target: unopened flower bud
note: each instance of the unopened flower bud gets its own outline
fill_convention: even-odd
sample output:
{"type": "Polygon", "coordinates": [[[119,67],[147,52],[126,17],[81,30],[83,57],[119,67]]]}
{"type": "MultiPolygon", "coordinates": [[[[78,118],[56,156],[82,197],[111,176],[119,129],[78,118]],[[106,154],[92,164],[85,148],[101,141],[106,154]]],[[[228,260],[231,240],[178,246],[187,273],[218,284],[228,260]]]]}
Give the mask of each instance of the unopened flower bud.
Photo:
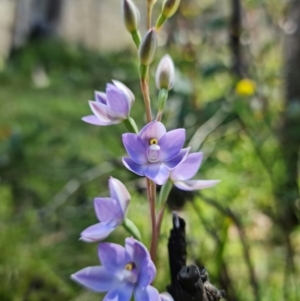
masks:
{"type": "Polygon", "coordinates": [[[162,14],[167,18],[169,18],[174,15],[178,8],[181,0],[165,0],[162,7],[162,14]]]}
{"type": "Polygon", "coordinates": [[[138,25],[140,17],[139,11],[135,4],[130,0],[123,0],[123,14],[125,26],[127,30],[131,33],[137,31],[138,29],[138,25]]]}
{"type": "Polygon", "coordinates": [[[165,89],[169,90],[173,87],[175,76],[175,69],[173,61],[171,57],[167,54],[160,60],[160,61],[156,71],[156,78],[155,76],[156,81],[156,85],[159,90],[161,89],[165,89]]]}
{"type": "Polygon", "coordinates": [[[173,16],[177,10],[180,4],[180,1],[182,0],[165,0],[163,4],[161,13],[157,21],[156,25],[156,29],[159,30],[167,19],[173,16]]]}
{"type": "Polygon", "coordinates": [[[156,30],[152,27],[146,34],[144,38],[141,43],[139,50],[139,58],[142,65],[147,66],[151,64],[154,58],[156,52],[157,46],[157,35],[156,30]]]}

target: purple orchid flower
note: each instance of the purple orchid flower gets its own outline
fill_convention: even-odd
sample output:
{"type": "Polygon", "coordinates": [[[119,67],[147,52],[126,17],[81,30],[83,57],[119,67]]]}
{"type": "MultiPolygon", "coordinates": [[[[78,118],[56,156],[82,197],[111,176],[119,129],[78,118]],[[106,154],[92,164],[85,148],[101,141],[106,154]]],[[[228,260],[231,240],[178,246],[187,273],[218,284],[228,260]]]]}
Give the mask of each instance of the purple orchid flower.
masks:
{"type": "Polygon", "coordinates": [[[160,301],[159,292],[150,284],[156,276],[156,270],[154,264],[151,259],[148,251],[143,244],[132,238],[125,239],[125,248],[117,244],[111,243],[100,243],[98,250],[98,255],[102,265],[89,267],[83,269],[72,275],[71,278],[80,284],[87,288],[97,292],[108,292],[104,298],[103,301],[111,301],[115,300],[122,301],[129,301],[133,293],[136,301],[160,301]]]}
{"type": "Polygon", "coordinates": [[[160,122],[154,121],[145,126],[138,134],[129,133],[123,134],[122,139],[126,150],[130,157],[122,158],[124,166],[133,172],[141,176],[145,176],[155,182],[156,184],[161,185],[165,183],[169,176],[170,170],[174,168],[184,160],[189,152],[189,148],[182,149],[185,139],[185,129],[178,129],[167,132],[164,125],[160,122]]]}
{"type": "Polygon", "coordinates": [[[130,199],[130,195],[123,183],[116,179],[112,177],[109,180],[110,198],[94,198],[94,206],[95,212],[97,217],[100,222],[87,228],[81,233],[81,237],[80,239],[86,242],[93,242],[101,240],[105,238],[118,226],[124,221],[129,203],[130,199]]]}
{"type": "Polygon", "coordinates": [[[219,180],[190,180],[197,172],[201,164],[203,157],[203,152],[198,152],[194,153],[188,155],[186,159],[170,172],[170,178],[176,187],[182,190],[190,191],[194,190],[198,190],[211,187],[215,185],[221,181],[219,180]]]}
{"type": "Polygon", "coordinates": [[[113,80],[113,84],[107,84],[106,89],[106,93],[95,91],[95,101],[89,101],[90,108],[95,115],[90,115],[82,118],[82,120],[88,123],[101,126],[106,126],[119,123],[128,118],[130,113],[131,107],[135,99],[133,94],[129,88],[119,81],[113,80]]]}

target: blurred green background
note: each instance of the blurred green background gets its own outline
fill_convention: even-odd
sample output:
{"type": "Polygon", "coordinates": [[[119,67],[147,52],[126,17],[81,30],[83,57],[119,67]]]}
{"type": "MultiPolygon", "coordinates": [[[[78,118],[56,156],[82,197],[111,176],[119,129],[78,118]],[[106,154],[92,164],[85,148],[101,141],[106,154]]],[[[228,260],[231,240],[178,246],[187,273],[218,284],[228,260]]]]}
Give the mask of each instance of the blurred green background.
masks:
{"type": "MultiPolygon", "coordinates": [[[[188,262],[202,263],[207,267],[212,283],[227,291],[227,299],[233,301],[296,301],[300,300],[299,156],[300,134],[300,25],[300,1],[269,0],[263,1],[202,1],[183,1],[178,14],[169,21],[160,34],[160,47],[151,69],[150,87],[154,112],[156,108],[157,93],[154,82],[155,69],[160,58],[167,52],[173,57],[176,67],[176,84],[170,95],[163,121],[169,130],[183,126],[187,131],[187,145],[204,152],[205,159],[197,178],[222,180],[216,187],[192,194],[172,191],[160,241],[155,286],[162,292],[169,282],[167,259],[167,240],[171,224],[171,210],[178,210],[187,222],[188,262]]],[[[148,206],[142,180],[122,167],[120,158],[125,154],[120,135],[127,130],[122,124],[108,127],[97,127],[82,122],[80,118],[91,113],[87,101],[93,99],[93,90],[104,91],[106,83],[113,79],[124,82],[134,93],[137,99],[131,113],[140,128],[145,124],[143,103],[139,86],[137,57],[134,49],[120,46],[120,50],[106,51],[92,50],[86,45],[66,42],[43,27],[35,26],[21,47],[12,46],[7,55],[0,59],[0,301],[99,300],[99,295],[85,290],[70,280],[70,275],[83,267],[99,264],[95,244],[86,244],[78,240],[81,231],[97,221],[93,209],[93,197],[108,196],[107,182],[111,175],[123,181],[132,195],[129,217],[140,227],[146,246],[149,239],[148,206]]],[[[118,229],[109,237],[109,241],[123,243],[127,235],[123,229],[118,229]]]]}

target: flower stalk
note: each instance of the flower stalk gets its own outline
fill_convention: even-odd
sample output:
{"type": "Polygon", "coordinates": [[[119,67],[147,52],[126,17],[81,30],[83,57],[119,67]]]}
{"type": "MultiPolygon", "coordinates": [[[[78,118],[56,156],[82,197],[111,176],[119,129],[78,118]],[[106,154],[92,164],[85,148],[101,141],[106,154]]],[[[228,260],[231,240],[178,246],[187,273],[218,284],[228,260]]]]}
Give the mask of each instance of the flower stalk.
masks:
{"type": "Polygon", "coordinates": [[[151,227],[151,236],[150,251],[150,255],[153,262],[155,263],[156,257],[157,240],[156,235],[156,216],[155,203],[155,199],[156,191],[154,194],[153,188],[153,184],[154,184],[150,179],[146,178],[147,184],[147,192],[149,207],[150,211],[151,227]]]}
{"type": "Polygon", "coordinates": [[[140,81],[141,88],[143,96],[145,106],[146,114],[147,121],[148,123],[152,121],[151,104],[151,102],[149,92],[148,83],[146,78],[141,78],[140,81]]]}
{"type": "Polygon", "coordinates": [[[161,121],[164,109],[164,107],[168,97],[168,90],[166,89],[162,89],[159,91],[158,102],[158,112],[156,118],[157,121],[161,121]]]}
{"type": "Polygon", "coordinates": [[[132,31],[131,34],[133,40],[137,48],[138,49],[140,45],[141,41],[141,37],[139,31],[132,31]]]}
{"type": "Polygon", "coordinates": [[[147,0],[147,28],[149,29],[151,28],[152,12],[154,6],[157,1],[158,0],[147,0]]]}
{"type": "Polygon", "coordinates": [[[153,262],[155,262],[156,256],[156,247],[157,243],[156,232],[156,220],[155,205],[155,201],[153,193],[152,185],[153,183],[150,179],[146,178],[147,184],[147,194],[149,206],[151,223],[151,236],[150,251],[150,255],[153,262]]]}
{"type": "MultiPolygon", "coordinates": [[[[156,51],[157,43],[157,39],[155,30],[151,30],[151,24],[152,12],[153,6],[156,0],[147,0],[147,27],[149,30],[141,44],[139,49],[140,67],[140,83],[145,106],[147,122],[152,122],[151,103],[149,89],[149,83],[148,79],[149,75],[149,66],[153,60],[156,51]]],[[[156,190],[156,185],[151,180],[147,178],[147,191],[150,214],[151,224],[151,232],[150,255],[151,259],[155,264],[156,256],[157,243],[156,232],[156,212],[155,208],[156,190]]]]}
{"type": "Polygon", "coordinates": [[[166,203],[167,199],[172,188],[173,184],[169,179],[164,185],[163,184],[160,191],[158,203],[162,206],[166,203]]]}

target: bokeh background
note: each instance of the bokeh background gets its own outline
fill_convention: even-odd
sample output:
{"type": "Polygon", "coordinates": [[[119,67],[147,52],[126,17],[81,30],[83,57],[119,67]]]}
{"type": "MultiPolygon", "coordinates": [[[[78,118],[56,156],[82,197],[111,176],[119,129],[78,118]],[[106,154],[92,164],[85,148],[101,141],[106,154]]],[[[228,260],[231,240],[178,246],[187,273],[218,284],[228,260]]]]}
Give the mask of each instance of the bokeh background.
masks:
{"type": "MultiPolygon", "coordinates": [[[[204,179],[221,179],[221,183],[200,193],[184,193],[173,189],[162,229],[157,266],[158,273],[154,285],[162,292],[169,282],[167,258],[167,239],[171,224],[171,210],[178,210],[187,222],[189,263],[196,262],[207,267],[212,282],[227,291],[227,301],[300,301],[299,155],[300,135],[300,2],[292,0],[184,0],[180,6],[179,12],[170,20],[159,34],[160,47],[151,69],[150,87],[154,112],[156,108],[157,91],[153,79],[158,61],[167,52],[173,57],[176,67],[176,83],[170,95],[163,121],[169,129],[185,127],[187,131],[187,145],[204,152],[205,160],[197,176],[204,179]]],[[[131,113],[140,128],[145,124],[143,103],[139,86],[137,54],[130,37],[123,27],[121,12],[121,0],[0,0],[0,301],[29,301],[67,300],[86,301],[101,300],[101,295],[87,291],[70,280],[70,274],[84,267],[98,264],[96,245],[79,242],[79,233],[86,227],[96,222],[92,204],[94,196],[108,196],[107,182],[110,175],[123,181],[132,195],[129,217],[140,227],[146,245],[149,240],[149,216],[143,181],[123,168],[120,158],[124,153],[120,135],[125,131],[124,126],[99,127],[82,123],[81,117],[90,114],[87,100],[93,99],[93,90],[104,91],[106,83],[113,78],[123,82],[136,94],[136,102],[131,113]]],[[[127,235],[123,229],[118,229],[108,239],[122,244],[127,235]]],[[[135,0],[141,11],[141,32],[145,33],[145,0],[135,0]]],[[[157,17],[162,1],[157,0],[153,19],[157,17]]]]}

